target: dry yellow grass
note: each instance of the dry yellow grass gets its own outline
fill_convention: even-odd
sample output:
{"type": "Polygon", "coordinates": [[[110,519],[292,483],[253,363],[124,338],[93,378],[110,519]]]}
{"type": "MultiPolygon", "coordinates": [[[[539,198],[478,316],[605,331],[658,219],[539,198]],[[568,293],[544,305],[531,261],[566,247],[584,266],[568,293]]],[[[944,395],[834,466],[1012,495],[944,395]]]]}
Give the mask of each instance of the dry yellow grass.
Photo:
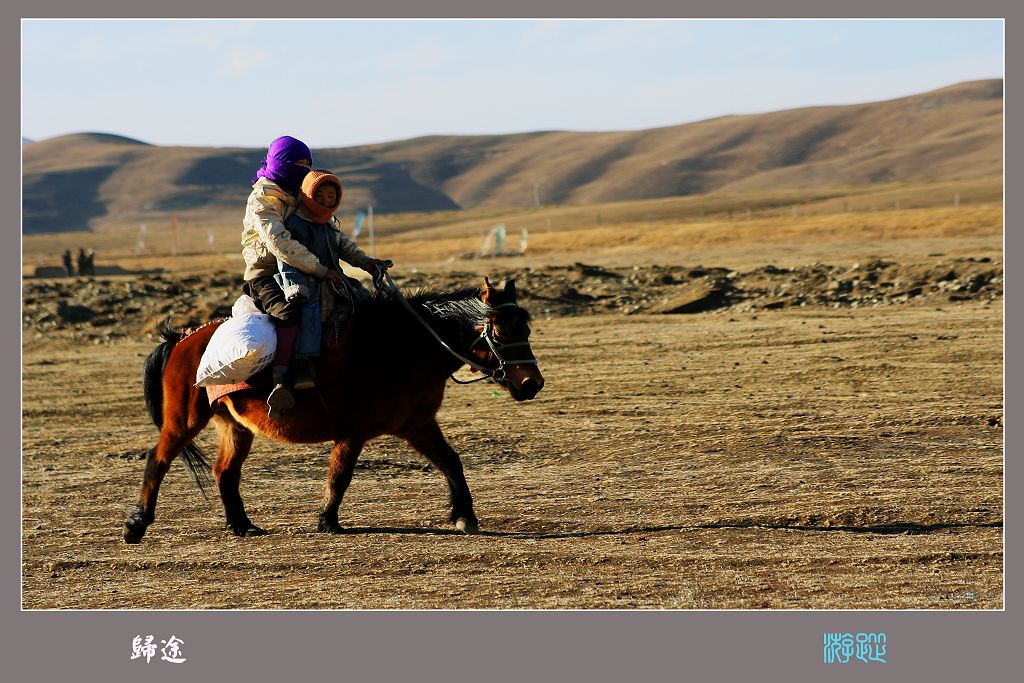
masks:
{"type": "MultiPolygon", "coordinates": [[[[632,259],[638,263],[667,258],[687,261],[695,254],[744,249],[804,250],[809,245],[837,242],[889,243],[917,240],[992,238],[1002,234],[1003,219],[1001,179],[990,178],[966,183],[889,184],[868,188],[835,189],[813,193],[780,192],[737,195],[711,195],[574,207],[541,207],[525,210],[489,210],[383,215],[375,219],[377,255],[389,257],[408,269],[443,267],[466,253],[479,251],[487,232],[501,222],[508,227],[507,249],[518,249],[520,229],[528,231],[528,256],[531,263],[573,260],[584,251],[589,258],[632,259]],[[960,196],[960,208],[953,207],[956,193],[960,196]]],[[[149,226],[144,253],[135,255],[139,228],[26,236],[23,240],[23,272],[30,276],[38,265],[58,265],[64,248],[92,247],[98,251],[100,264],[116,264],[131,271],[158,268],[179,273],[241,271],[237,221],[206,220],[192,224],[179,224],[176,236],[169,226],[149,226]],[[212,233],[214,249],[207,246],[212,233]]],[[[370,250],[366,233],[358,239],[363,249],[370,250]]]]}
{"type": "MultiPolygon", "coordinates": [[[[1002,208],[1000,204],[958,209],[921,209],[867,213],[755,218],[749,220],[660,223],[621,223],[584,226],[569,231],[531,232],[529,240],[530,257],[546,258],[557,256],[571,258],[573,254],[582,251],[621,255],[632,252],[691,252],[728,247],[798,243],[810,240],[834,242],[987,236],[1000,235],[1002,227],[1002,208]]],[[[424,240],[423,236],[402,234],[387,241],[388,253],[398,255],[409,261],[439,261],[451,255],[479,248],[480,241],[477,237],[447,238],[424,240]]],[[[516,244],[514,233],[509,244],[516,244]]]]}

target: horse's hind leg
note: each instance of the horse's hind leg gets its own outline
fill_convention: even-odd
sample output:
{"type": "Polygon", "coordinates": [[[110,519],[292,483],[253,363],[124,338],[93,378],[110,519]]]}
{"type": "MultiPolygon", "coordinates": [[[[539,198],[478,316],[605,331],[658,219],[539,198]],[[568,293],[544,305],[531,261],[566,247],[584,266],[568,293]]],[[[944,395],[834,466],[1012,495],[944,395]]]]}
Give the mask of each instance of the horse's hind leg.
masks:
{"type": "Polygon", "coordinates": [[[148,526],[154,521],[156,501],[161,483],[169,468],[171,463],[182,451],[205,427],[209,419],[208,414],[204,419],[196,421],[186,427],[178,421],[166,422],[162,429],[157,446],[148,453],[144,475],[138,502],[129,514],[125,522],[124,541],[132,544],[140,542],[148,526]]]}
{"type": "Polygon", "coordinates": [[[214,468],[214,474],[225,511],[227,526],[237,536],[265,535],[266,531],[254,525],[246,514],[240,494],[239,487],[242,466],[250,451],[253,440],[253,433],[237,422],[224,409],[217,409],[215,413],[214,421],[220,437],[220,448],[214,468]]]}
{"type": "Polygon", "coordinates": [[[450,519],[458,529],[468,533],[475,533],[478,529],[478,521],[473,510],[472,498],[464,474],[460,457],[444,437],[435,420],[414,429],[403,432],[399,436],[406,440],[442,472],[448,484],[452,509],[450,519]]]}
{"type": "Polygon", "coordinates": [[[350,484],[355,464],[363,446],[363,442],[344,439],[335,442],[329,462],[326,502],[325,506],[318,519],[318,532],[341,533],[342,529],[338,519],[338,510],[345,492],[350,484]]]}

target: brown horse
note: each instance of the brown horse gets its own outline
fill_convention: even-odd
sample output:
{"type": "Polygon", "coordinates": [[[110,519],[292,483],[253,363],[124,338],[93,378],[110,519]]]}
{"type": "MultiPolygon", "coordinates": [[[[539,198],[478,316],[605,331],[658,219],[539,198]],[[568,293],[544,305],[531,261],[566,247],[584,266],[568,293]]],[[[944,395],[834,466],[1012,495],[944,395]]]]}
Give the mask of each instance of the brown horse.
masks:
{"type": "Polygon", "coordinates": [[[180,454],[200,489],[210,467],[193,441],[212,419],[220,435],[219,452],[213,470],[230,530],[239,537],[266,533],[249,520],[239,493],[240,472],[255,435],[290,443],[334,442],[329,462],[326,501],[318,520],[318,531],[340,533],[338,510],[363,444],[377,436],[394,434],[406,441],[444,474],[449,488],[451,507],[450,521],[469,534],[479,527],[459,456],[447,442],[436,420],[448,377],[466,363],[488,375],[518,401],[533,399],[545,384],[529,344],[529,313],[517,305],[514,281],[494,289],[485,278],[483,287],[446,293],[422,292],[405,299],[379,293],[357,307],[336,348],[325,347],[317,363],[318,387],[296,393],[296,406],[277,420],[267,418],[267,387],[257,387],[229,394],[210,403],[206,390],[193,386],[199,361],[218,323],[211,323],[186,336],[164,326],[163,341],[145,361],[144,391],[150,414],[160,431],[159,443],[148,453],[139,499],[125,521],[124,540],[137,544],[152,523],[160,484],[174,458],[180,454]]]}

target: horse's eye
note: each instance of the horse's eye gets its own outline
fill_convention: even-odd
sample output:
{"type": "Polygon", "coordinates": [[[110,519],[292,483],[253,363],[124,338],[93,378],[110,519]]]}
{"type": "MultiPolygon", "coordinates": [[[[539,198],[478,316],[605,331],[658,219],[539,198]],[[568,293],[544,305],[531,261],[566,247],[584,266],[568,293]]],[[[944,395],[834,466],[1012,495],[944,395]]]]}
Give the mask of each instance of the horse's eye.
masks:
{"type": "Polygon", "coordinates": [[[494,328],[494,335],[495,339],[507,340],[513,342],[526,340],[529,336],[531,331],[529,325],[523,320],[514,317],[504,320],[500,326],[496,325],[494,328]]]}

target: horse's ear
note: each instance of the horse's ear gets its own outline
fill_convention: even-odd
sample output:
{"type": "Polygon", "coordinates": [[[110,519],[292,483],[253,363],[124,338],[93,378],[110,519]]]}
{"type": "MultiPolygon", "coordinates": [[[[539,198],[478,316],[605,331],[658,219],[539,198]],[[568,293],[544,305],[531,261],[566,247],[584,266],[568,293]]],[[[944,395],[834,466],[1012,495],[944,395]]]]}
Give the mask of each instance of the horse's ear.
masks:
{"type": "Polygon", "coordinates": [[[511,279],[506,281],[504,287],[504,291],[506,295],[510,301],[515,301],[516,295],[515,279],[511,279]]]}
{"type": "Polygon", "coordinates": [[[481,300],[485,303],[490,304],[494,291],[487,277],[485,277],[483,285],[481,289],[481,300]]]}

